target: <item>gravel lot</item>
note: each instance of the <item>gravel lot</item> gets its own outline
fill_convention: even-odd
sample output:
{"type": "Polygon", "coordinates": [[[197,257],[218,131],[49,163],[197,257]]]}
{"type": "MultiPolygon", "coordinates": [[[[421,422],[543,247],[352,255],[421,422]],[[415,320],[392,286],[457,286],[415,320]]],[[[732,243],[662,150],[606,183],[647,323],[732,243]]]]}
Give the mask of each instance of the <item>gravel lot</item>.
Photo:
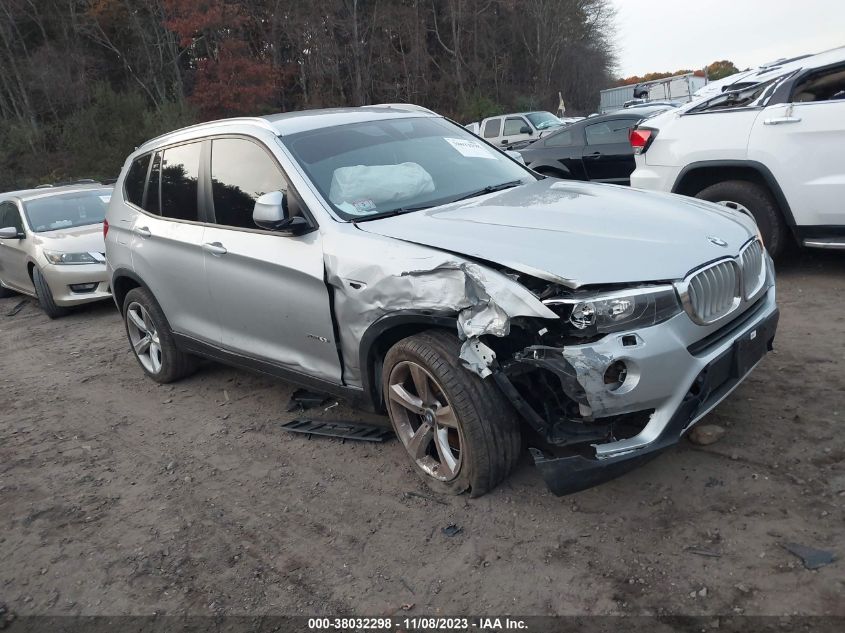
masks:
{"type": "MultiPolygon", "coordinates": [[[[145,379],[130,352],[117,311],[108,302],[50,322],[31,301],[16,316],[5,316],[21,299],[0,299],[0,601],[16,614],[420,614],[845,614],[845,414],[845,255],[804,253],[779,266],[779,301],[782,313],[775,353],[705,421],[728,429],[723,440],[702,448],[683,441],[678,448],[619,480],[563,499],[550,495],[527,460],[499,489],[479,499],[436,497],[413,474],[397,441],[368,445],[291,435],[279,429],[293,387],[288,384],[210,364],[184,382],[161,387],[145,379]],[[782,547],[788,541],[834,551],[840,560],[812,572],[782,547]],[[463,530],[450,538],[440,530],[452,522],[463,530]]],[[[338,420],[364,417],[342,405],[317,414],[338,420]]]]}

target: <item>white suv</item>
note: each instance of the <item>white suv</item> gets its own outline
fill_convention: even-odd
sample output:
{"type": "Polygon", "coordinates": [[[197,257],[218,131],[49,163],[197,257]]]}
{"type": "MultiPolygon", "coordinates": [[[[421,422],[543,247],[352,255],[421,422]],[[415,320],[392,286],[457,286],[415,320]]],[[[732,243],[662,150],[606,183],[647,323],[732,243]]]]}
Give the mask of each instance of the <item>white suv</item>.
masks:
{"type": "Polygon", "coordinates": [[[653,118],[630,133],[638,167],[631,177],[631,186],[694,196],[744,211],[754,216],[770,255],[777,256],[793,237],[801,246],[845,249],[845,59],[845,47],[777,65],[770,65],[725,86],[717,95],[709,94],[684,106],[653,118]]]}

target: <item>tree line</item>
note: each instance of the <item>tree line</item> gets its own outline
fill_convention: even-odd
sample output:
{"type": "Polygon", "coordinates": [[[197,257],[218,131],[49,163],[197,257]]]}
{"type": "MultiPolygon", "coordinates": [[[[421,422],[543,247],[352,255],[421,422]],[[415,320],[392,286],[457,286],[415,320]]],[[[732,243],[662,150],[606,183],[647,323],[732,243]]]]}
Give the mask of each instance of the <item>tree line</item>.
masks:
{"type": "Polygon", "coordinates": [[[126,155],[145,139],[186,124],[218,117],[381,102],[410,102],[425,106],[463,122],[514,109],[557,109],[559,91],[564,96],[569,112],[586,113],[595,110],[599,90],[609,85],[614,61],[611,43],[613,13],[609,0],[162,0],[3,0],[0,4],[0,186],[2,190],[71,178],[116,176],[126,155]]]}

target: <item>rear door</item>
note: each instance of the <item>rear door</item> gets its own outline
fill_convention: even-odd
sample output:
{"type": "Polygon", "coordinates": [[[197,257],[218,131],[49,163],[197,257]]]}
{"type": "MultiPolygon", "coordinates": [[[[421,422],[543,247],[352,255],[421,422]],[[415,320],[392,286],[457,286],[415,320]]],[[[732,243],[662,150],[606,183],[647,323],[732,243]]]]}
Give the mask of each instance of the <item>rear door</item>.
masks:
{"type": "Polygon", "coordinates": [[[635,125],[639,118],[628,118],[612,119],[591,124],[585,127],[586,144],[583,149],[582,158],[585,172],[588,179],[593,181],[617,184],[630,184],[630,175],[635,169],[634,155],[628,137],[629,130],[635,125]]]}
{"type": "Polygon", "coordinates": [[[138,213],[132,226],[131,248],[134,271],[150,288],[174,331],[202,341],[219,344],[221,339],[219,324],[213,310],[206,281],[202,246],[205,229],[199,203],[199,190],[201,158],[211,142],[194,141],[189,143],[166,147],[154,155],[143,204],[146,213],[138,213]]]}
{"type": "Polygon", "coordinates": [[[764,108],[756,118],[749,141],[748,157],[768,167],[783,191],[798,226],[818,226],[816,233],[820,236],[827,233],[840,234],[845,222],[845,63],[828,68],[812,71],[797,79],[791,90],[789,101],[764,108]]]}
{"type": "MultiPolygon", "coordinates": [[[[25,239],[0,239],[0,278],[4,286],[21,291],[32,293],[34,289],[27,268],[27,257],[25,249],[25,239]]],[[[10,201],[0,202],[0,228],[15,227],[20,233],[24,232],[23,220],[16,202],[10,201]]]]}
{"type": "Polygon", "coordinates": [[[484,120],[482,130],[481,130],[483,138],[492,144],[496,144],[501,135],[502,121],[502,117],[494,117],[484,120]]]}
{"type": "Polygon", "coordinates": [[[272,191],[287,191],[289,211],[293,214],[304,212],[281,167],[269,149],[256,139],[238,136],[215,138],[211,144],[210,171],[213,218],[204,235],[206,271],[209,291],[221,325],[223,347],[240,354],[269,361],[288,370],[337,383],[341,383],[341,370],[334,332],[329,294],[325,281],[321,234],[317,231],[294,237],[259,229],[252,220],[255,198],[272,191]]]}

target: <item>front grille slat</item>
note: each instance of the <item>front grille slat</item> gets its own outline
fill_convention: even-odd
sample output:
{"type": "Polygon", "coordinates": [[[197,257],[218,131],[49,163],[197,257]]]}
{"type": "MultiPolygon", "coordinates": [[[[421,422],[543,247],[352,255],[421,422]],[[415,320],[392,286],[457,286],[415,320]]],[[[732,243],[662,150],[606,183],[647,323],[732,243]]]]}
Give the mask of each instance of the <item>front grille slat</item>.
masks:
{"type": "Polygon", "coordinates": [[[741,251],[737,259],[727,259],[715,263],[687,277],[681,291],[685,295],[684,308],[698,324],[709,324],[720,320],[737,310],[741,304],[755,298],[764,287],[767,275],[766,260],[762,245],[757,239],[749,242],[741,251]]]}

